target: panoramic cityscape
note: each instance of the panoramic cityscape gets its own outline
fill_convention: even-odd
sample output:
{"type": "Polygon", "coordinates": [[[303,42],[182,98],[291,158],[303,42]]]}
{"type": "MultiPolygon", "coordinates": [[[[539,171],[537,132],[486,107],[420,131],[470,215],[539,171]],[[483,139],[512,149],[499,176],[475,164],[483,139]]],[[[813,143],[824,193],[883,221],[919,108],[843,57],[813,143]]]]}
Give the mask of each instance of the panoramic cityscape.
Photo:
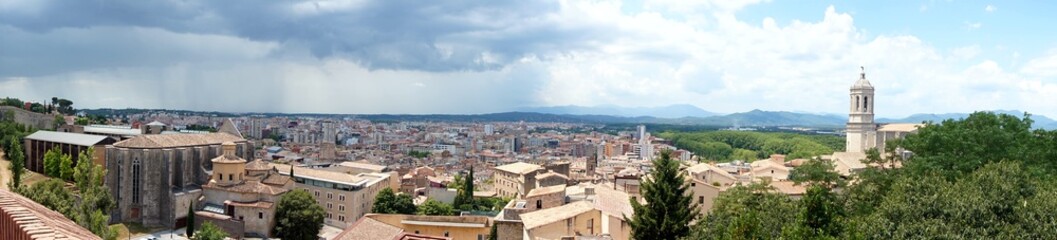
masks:
{"type": "Polygon", "coordinates": [[[915,2],[697,1],[538,1],[426,2],[347,0],[257,2],[167,1],[12,1],[0,1],[0,239],[259,239],[382,240],[753,239],[1057,239],[1057,115],[1057,37],[1042,25],[1057,20],[1049,13],[1057,4],[1040,2],[930,1],[915,2]]]}

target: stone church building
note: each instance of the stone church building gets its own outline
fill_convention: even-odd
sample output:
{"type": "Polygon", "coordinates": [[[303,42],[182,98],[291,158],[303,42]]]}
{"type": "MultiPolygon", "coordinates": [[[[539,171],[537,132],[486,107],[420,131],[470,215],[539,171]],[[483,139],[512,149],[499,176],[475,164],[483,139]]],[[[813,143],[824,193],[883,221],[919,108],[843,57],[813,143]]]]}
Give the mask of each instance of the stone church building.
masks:
{"type": "Polygon", "coordinates": [[[143,135],[119,142],[106,147],[107,184],[118,205],[111,213],[111,222],[137,222],[149,227],[181,227],[191,204],[202,196],[202,186],[208,184],[213,173],[213,159],[223,155],[221,144],[228,142],[233,143],[234,153],[237,157],[245,159],[253,156],[253,145],[235,133],[222,132],[202,134],[175,134],[143,135]]]}

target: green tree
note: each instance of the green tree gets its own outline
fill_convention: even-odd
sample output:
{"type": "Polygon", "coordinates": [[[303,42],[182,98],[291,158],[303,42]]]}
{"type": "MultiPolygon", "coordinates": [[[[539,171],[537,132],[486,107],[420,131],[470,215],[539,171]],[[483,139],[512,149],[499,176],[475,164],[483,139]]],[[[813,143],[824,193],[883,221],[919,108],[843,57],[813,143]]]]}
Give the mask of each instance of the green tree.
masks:
{"type": "MultiPolygon", "coordinates": [[[[221,240],[225,239],[228,235],[225,231],[212,223],[207,221],[201,225],[201,229],[193,234],[196,240],[221,240]]],[[[312,238],[297,238],[300,239],[314,239],[312,238]]]]}
{"type": "Polygon", "coordinates": [[[75,220],[79,225],[83,226],[102,238],[107,239],[111,236],[116,237],[116,232],[108,227],[109,216],[103,213],[110,212],[115,207],[116,203],[111,194],[108,187],[104,184],[103,180],[106,174],[106,170],[101,166],[93,163],[94,150],[90,148],[79,153],[77,166],[69,171],[72,171],[70,179],[73,181],[78,191],[79,197],[75,199],[71,218],[75,220]]]}
{"type": "Polygon", "coordinates": [[[756,161],[758,156],[757,152],[751,150],[743,149],[735,149],[733,153],[732,154],[732,158],[736,160],[742,160],[747,162],[756,161]]]}
{"type": "Polygon", "coordinates": [[[375,199],[371,212],[375,213],[396,214],[415,214],[417,210],[415,205],[413,203],[413,199],[409,196],[405,194],[396,194],[389,188],[385,188],[379,192],[375,199]]]}
{"type": "Polygon", "coordinates": [[[317,235],[322,227],[325,215],[325,211],[306,190],[300,189],[291,191],[283,195],[280,200],[276,212],[276,225],[274,231],[277,237],[284,239],[303,240],[318,239],[317,235]]]}
{"type": "Polygon", "coordinates": [[[680,170],[680,161],[671,159],[669,151],[661,152],[661,157],[651,161],[653,169],[649,178],[641,183],[642,197],[648,204],[641,204],[637,201],[630,200],[635,214],[630,218],[624,216],[625,220],[631,227],[633,239],[677,239],[688,235],[691,227],[690,223],[699,218],[699,206],[692,201],[692,196],[688,192],[689,185],[686,181],[685,173],[680,170]]]}
{"type": "Polygon", "coordinates": [[[21,144],[16,139],[13,135],[10,139],[11,143],[10,150],[7,151],[7,157],[11,164],[9,167],[11,171],[12,175],[12,179],[8,188],[17,191],[22,185],[22,176],[25,172],[25,160],[21,144]]]}
{"type": "Polygon", "coordinates": [[[44,173],[48,176],[57,178],[61,176],[61,168],[62,154],[58,148],[52,148],[45,153],[44,158],[44,173]]]}
{"type": "Polygon", "coordinates": [[[62,155],[59,165],[59,178],[69,181],[73,180],[74,167],[73,164],[72,157],[68,155],[62,155]]]}
{"type": "Polygon", "coordinates": [[[188,238],[189,238],[193,237],[195,230],[195,214],[193,209],[194,205],[193,201],[188,207],[186,224],[185,233],[188,238]]]}
{"type": "Polygon", "coordinates": [[[455,215],[455,210],[452,205],[430,199],[418,207],[418,215],[444,216],[448,216],[455,215]]]}
{"type": "Polygon", "coordinates": [[[807,183],[811,185],[819,185],[828,188],[844,185],[844,181],[838,173],[834,171],[834,164],[830,161],[817,158],[806,162],[802,165],[791,170],[789,174],[789,178],[798,184],[807,183]]]}
{"type": "Polygon", "coordinates": [[[462,184],[457,190],[457,194],[454,200],[453,205],[458,208],[462,210],[475,210],[478,204],[476,204],[473,196],[474,186],[474,170],[472,166],[471,166],[468,174],[461,178],[461,181],[455,184],[462,184]]]}
{"type": "Polygon", "coordinates": [[[747,185],[741,185],[733,187],[722,193],[716,198],[715,204],[708,215],[698,224],[688,239],[778,239],[782,237],[786,227],[796,226],[800,209],[798,202],[781,193],[777,193],[765,182],[758,182],[747,185]]]}

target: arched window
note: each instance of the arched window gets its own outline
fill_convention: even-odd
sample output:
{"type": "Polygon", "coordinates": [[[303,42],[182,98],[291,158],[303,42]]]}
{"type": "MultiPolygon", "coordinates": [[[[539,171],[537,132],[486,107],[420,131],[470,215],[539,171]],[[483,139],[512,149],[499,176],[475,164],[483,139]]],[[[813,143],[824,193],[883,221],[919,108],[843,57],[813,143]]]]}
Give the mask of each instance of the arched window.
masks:
{"type": "Polygon", "coordinates": [[[132,193],[132,197],[133,203],[140,203],[141,181],[142,181],[141,176],[141,171],[142,171],[140,158],[136,157],[132,162],[132,187],[133,185],[132,193]]]}
{"type": "Polygon", "coordinates": [[[856,96],[855,104],[856,104],[855,108],[856,110],[860,110],[861,108],[859,104],[860,104],[859,97],[860,96],[856,96]]]}
{"type": "Polygon", "coordinates": [[[863,101],[863,107],[864,111],[868,110],[869,105],[868,102],[868,96],[864,96],[863,101]]]}

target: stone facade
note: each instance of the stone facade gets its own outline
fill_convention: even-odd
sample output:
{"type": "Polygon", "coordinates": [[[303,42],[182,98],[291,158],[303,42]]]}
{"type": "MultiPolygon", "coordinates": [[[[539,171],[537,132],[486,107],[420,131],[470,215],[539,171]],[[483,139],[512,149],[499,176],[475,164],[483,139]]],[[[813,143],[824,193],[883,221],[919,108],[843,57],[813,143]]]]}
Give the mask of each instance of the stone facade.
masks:
{"type": "Polygon", "coordinates": [[[185,215],[190,201],[201,195],[201,186],[208,182],[212,173],[212,164],[210,160],[222,154],[220,144],[229,140],[236,140],[237,149],[236,154],[240,157],[251,157],[253,148],[249,142],[225,133],[187,135],[209,135],[207,136],[191,136],[169,137],[165,135],[143,135],[106,147],[106,167],[108,171],[106,181],[117,203],[117,207],[111,212],[111,222],[136,222],[151,227],[174,227],[179,217],[185,215]],[[164,144],[146,145],[128,141],[144,141],[159,142],[164,144]],[[158,138],[153,141],[144,138],[158,138]]]}

